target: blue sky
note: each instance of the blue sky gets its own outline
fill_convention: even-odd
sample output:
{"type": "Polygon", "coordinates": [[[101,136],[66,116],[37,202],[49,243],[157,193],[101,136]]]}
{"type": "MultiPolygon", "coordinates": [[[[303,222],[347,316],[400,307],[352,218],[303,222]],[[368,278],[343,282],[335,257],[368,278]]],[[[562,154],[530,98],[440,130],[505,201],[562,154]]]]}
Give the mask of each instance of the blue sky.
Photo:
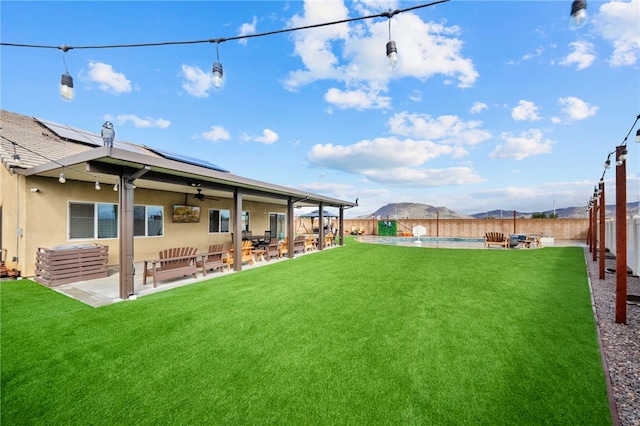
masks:
{"type": "MultiPolygon", "coordinates": [[[[1,47],[1,108],[98,132],[106,118],[113,122],[118,139],[202,158],[239,175],[351,201],[359,198],[359,207],[346,211],[347,217],[369,214],[387,203],[414,202],[446,207],[467,214],[499,209],[534,212],[586,205],[602,173],[607,154],[623,141],[640,110],[640,0],[588,3],[589,22],[580,31],[567,28],[571,1],[454,1],[398,14],[391,19],[391,37],[397,45],[401,68],[389,71],[384,49],[389,37],[389,20],[381,18],[221,43],[217,46],[226,81],[221,89],[214,88],[210,69],[217,56],[215,42],[150,47],[73,49],[65,53],[58,49],[1,47]],[[65,102],[57,91],[65,63],[74,80],[75,98],[65,102]]],[[[191,41],[234,37],[366,16],[427,3],[423,2],[319,0],[315,1],[75,2],[1,1],[1,39],[6,43],[77,47],[191,41]]],[[[628,140],[627,192],[630,203],[640,200],[640,144],[635,143],[636,126],[628,140]]],[[[614,204],[615,169],[606,172],[607,204],[614,204]]]]}

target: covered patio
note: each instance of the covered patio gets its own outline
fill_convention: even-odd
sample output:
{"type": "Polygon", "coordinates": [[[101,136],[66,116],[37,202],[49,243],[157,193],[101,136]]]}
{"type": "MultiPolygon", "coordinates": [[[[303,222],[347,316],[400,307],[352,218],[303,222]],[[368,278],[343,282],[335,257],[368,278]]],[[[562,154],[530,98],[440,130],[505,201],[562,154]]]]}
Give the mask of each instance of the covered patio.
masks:
{"type": "Polygon", "coordinates": [[[270,211],[282,218],[280,234],[289,241],[289,257],[293,257],[294,209],[302,207],[318,208],[321,212],[327,207],[339,208],[341,224],[344,210],[358,205],[351,202],[239,176],[203,159],[117,140],[106,146],[98,134],[45,120],[2,111],[3,128],[0,154],[4,165],[2,224],[4,231],[20,229],[19,239],[3,241],[3,247],[10,250],[9,266],[21,272],[24,277],[33,276],[36,253],[39,247],[81,244],[104,244],[109,246],[109,266],[118,265],[119,298],[124,300],[136,294],[134,264],[143,260],[157,258],[160,250],[190,245],[203,253],[210,244],[223,243],[234,252],[233,270],[243,270],[241,259],[241,235],[251,223],[258,227],[254,232],[263,233],[269,223],[270,211]],[[113,206],[109,237],[100,239],[98,225],[86,225],[93,237],[74,237],[70,231],[71,204],[88,206],[98,212],[98,206],[113,206]],[[172,215],[180,205],[202,209],[205,213],[215,211],[225,215],[225,227],[211,231],[210,216],[194,223],[178,222],[172,215]],[[154,225],[162,231],[158,234],[139,234],[139,227],[150,226],[148,216],[136,219],[133,212],[140,207],[155,206],[160,213],[154,225]],[[249,213],[255,220],[248,222],[249,213]],[[42,216],[51,218],[43,222],[42,216]]]}

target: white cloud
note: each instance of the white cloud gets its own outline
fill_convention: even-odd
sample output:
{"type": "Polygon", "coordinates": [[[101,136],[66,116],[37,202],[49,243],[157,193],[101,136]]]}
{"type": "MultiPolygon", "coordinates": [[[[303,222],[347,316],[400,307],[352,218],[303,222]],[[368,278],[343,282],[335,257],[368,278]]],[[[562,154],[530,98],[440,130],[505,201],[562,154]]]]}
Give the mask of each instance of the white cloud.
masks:
{"type": "Polygon", "coordinates": [[[408,96],[409,100],[410,100],[414,102],[420,102],[422,99],[422,92],[418,90],[413,90],[408,96]]]}
{"type": "Polygon", "coordinates": [[[542,118],[538,115],[538,108],[533,102],[524,100],[520,100],[520,101],[517,107],[514,107],[511,114],[513,119],[517,121],[537,121],[542,118]]]}
{"type": "Polygon", "coordinates": [[[390,107],[390,102],[391,98],[384,96],[380,96],[379,92],[372,89],[368,91],[360,90],[343,91],[336,88],[330,88],[325,95],[325,100],[330,104],[342,109],[355,108],[353,109],[361,110],[375,108],[386,108],[390,107]]]}
{"type": "Polygon", "coordinates": [[[183,64],[181,67],[182,76],[185,80],[182,84],[183,89],[192,96],[203,98],[208,97],[208,93],[214,86],[213,75],[195,66],[183,64]]]}
{"type": "Polygon", "coordinates": [[[474,102],[474,103],[470,109],[470,113],[473,114],[477,114],[483,111],[484,110],[488,109],[488,105],[484,103],[480,102],[474,102]]]}
{"type": "Polygon", "coordinates": [[[544,52],[544,50],[542,47],[538,47],[535,51],[535,53],[530,53],[523,55],[522,60],[528,60],[537,57],[541,56],[544,52]]]}
{"type": "Polygon", "coordinates": [[[426,169],[400,168],[389,170],[373,170],[366,174],[369,180],[390,185],[418,187],[431,187],[455,185],[463,185],[483,182],[485,180],[472,169],[467,167],[451,167],[453,168],[435,169],[426,169]]]}
{"type": "Polygon", "coordinates": [[[456,156],[460,150],[447,145],[440,145],[428,141],[407,139],[403,140],[393,137],[361,141],[355,144],[347,146],[330,144],[316,145],[309,151],[308,156],[309,163],[313,166],[320,168],[334,169],[343,172],[362,175],[369,181],[399,186],[428,187],[451,185],[459,185],[480,182],[484,180],[470,167],[455,167],[439,169],[419,167],[426,162],[444,155],[456,156]]]}
{"type": "Polygon", "coordinates": [[[526,132],[523,132],[517,135],[512,133],[506,132],[500,136],[504,143],[497,145],[495,149],[488,157],[498,159],[510,159],[521,160],[527,157],[550,153],[555,142],[549,139],[546,139],[541,131],[537,129],[532,129],[526,132]]]}
{"type": "Polygon", "coordinates": [[[272,144],[279,140],[279,135],[270,129],[266,128],[263,132],[262,136],[256,137],[252,140],[268,145],[272,144]]]}
{"type": "Polygon", "coordinates": [[[569,44],[569,46],[574,50],[564,58],[560,63],[560,65],[569,66],[573,64],[577,64],[577,70],[585,69],[591,66],[595,60],[594,47],[592,43],[585,41],[577,41],[569,44]]]}
{"type": "MultiPolygon", "coordinates": [[[[351,24],[346,23],[296,32],[292,36],[295,42],[295,53],[302,60],[303,68],[291,72],[284,83],[288,90],[296,90],[302,86],[318,80],[329,79],[344,82],[348,87],[357,82],[360,86],[377,85],[386,85],[391,78],[413,77],[422,80],[438,75],[451,79],[456,79],[459,87],[471,87],[479,76],[472,61],[461,55],[463,44],[457,37],[461,32],[459,27],[423,21],[419,16],[409,11],[395,16],[392,21],[392,37],[396,42],[401,62],[400,70],[394,72],[388,71],[384,51],[389,35],[388,20],[362,21],[351,24]]],[[[288,24],[293,27],[346,19],[350,17],[343,0],[306,1],[303,15],[295,15],[288,24]]],[[[374,6],[380,10],[384,7],[378,2],[357,3],[363,10],[374,6]]]]}
{"type": "Polygon", "coordinates": [[[106,64],[99,62],[90,61],[89,64],[89,70],[88,74],[90,81],[98,83],[101,90],[118,95],[122,93],[126,93],[131,92],[132,88],[131,83],[125,76],[124,74],[114,71],[111,65],[106,64]]]}
{"type": "Polygon", "coordinates": [[[640,0],[633,0],[629,1],[612,1],[601,5],[598,13],[593,19],[594,29],[605,39],[611,42],[613,47],[613,51],[609,61],[612,66],[627,66],[637,64],[640,56],[640,0]]]}
{"type": "Polygon", "coordinates": [[[596,114],[598,107],[590,105],[584,101],[576,97],[567,97],[563,98],[558,98],[558,104],[563,106],[562,111],[567,115],[570,120],[582,120],[587,118],[596,114]]]}
{"type": "Polygon", "coordinates": [[[231,139],[230,133],[221,126],[215,125],[216,126],[211,126],[210,130],[201,134],[204,139],[215,142],[223,140],[227,140],[231,139]]]}
{"type": "Polygon", "coordinates": [[[465,122],[455,115],[444,115],[435,119],[427,114],[410,113],[405,111],[405,112],[398,113],[389,118],[388,123],[391,133],[399,135],[412,137],[418,139],[436,140],[442,143],[457,145],[477,145],[491,138],[491,134],[488,131],[481,129],[482,122],[473,120],[465,122]]]}
{"type": "Polygon", "coordinates": [[[170,121],[163,119],[159,119],[147,118],[144,119],[132,114],[126,115],[119,115],[115,118],[118,124],[124,124],[127,122],[132,122],[136,128],[160,128],[162,129],[167,128],[171,125],[170,121]]]}
{"type": "MultiPolygon", "coordinates": [[[[238,36],[244,36],[248,35],[253,34],[256,32],[257,17],[255,16],[254,15],[251,23],[245,23],[241,25],[238,32],[238,36]]],[[[247,39],[241,39],[240,38],[239,43],[245,45],[247,44],[247,39]]]]}
{"type": "Polygon", "coordinates": [[[307,156],[310,163],[316,167],[333,169],[353,173],[361,173],[366,175],[381,170],[386,170],[403,167],[413,167],[418,166],[425,162],[453,152],[453,148],[449,146],[436,144],[430,141],[409,139],[401,140],[395,137],[389,138],[379,138],[372,140],[364,140],[351,145],[318,144],[312,147],[307,156]]]}

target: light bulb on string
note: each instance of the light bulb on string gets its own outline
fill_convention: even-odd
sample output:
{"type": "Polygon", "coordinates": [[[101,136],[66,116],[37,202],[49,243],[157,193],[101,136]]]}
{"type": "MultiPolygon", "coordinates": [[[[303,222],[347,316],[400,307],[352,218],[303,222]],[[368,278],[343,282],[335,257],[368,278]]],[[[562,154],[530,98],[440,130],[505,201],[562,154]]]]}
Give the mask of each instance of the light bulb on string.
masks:
{"type": "MultiPolygon", "coordinates": [[[[72,100],[74,97],[74,91],[73,86],[74,88],[73,80],[72,76],[69,74],[68,69],[66,63],[65,57],[63,54],[63,62],[65,66],[65,73],[63,73],[61,77],[60,88],[60,94],[64,100],[72,100]]],[[[67,46],[63,46],[59,48],[64,51],[62,52],[66,52],[71,48],[67,46]]]]}

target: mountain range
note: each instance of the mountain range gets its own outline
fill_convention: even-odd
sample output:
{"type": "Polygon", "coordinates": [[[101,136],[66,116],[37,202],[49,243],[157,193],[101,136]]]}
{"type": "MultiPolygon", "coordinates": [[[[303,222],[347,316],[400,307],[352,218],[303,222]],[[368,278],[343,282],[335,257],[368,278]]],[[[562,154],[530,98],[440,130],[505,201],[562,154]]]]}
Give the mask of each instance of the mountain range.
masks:
{"type": "MultiPolygon", "coordinates": [[[[368,215],[362,215],[357,218],[364,219],[374,217],[384,219],[435,219],[437,215],[441,219],[469,219],[500,218],[513,218],[514,210],[495,210],[467,215],[456,212],[445,207],[435,207],[430,205],[418,203],[390,203],[380,208],[374,212],[368,215]]],[[[588,210],[583,206],[579,207],[570,207],[540,212],[524,212],[516,211],[516,218],[531,218],[533,214],[545,213],[546,217],[550,217],[555,213],[558,218],[588,218],[588,210]]],[[[627,204],[627,213],[635,212],[639,212],[639,203],[635,202],[627,204]]],[[[605,217],[615,217],[615,205],[607,205],[605,211],[605,217]]]]}

